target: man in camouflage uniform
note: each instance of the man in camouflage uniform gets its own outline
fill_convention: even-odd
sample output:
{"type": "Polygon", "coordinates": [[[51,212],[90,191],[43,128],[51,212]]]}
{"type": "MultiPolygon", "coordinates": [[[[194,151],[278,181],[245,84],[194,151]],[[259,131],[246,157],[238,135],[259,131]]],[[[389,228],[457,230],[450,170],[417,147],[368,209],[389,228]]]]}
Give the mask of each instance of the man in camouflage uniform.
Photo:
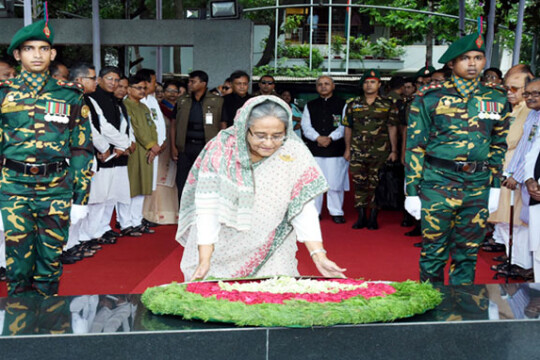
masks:
{"type": "Polygon", "coordinates": [[[359,213],[358,220],[352,225],[353,229],[360,229],[366,226],[370,229],[378,229],[377,219],[378,211],[374,198],[374,193],[379,181],[379,170],[386,161],[398,161],[398,143],[397,139],[398,111],[391,101],[378,95],[381,84],[379,70],[367,70],[360,81],[365,95],[348,100],[342,123],[345,127],[345,149],[344,158],[350,161],[350,168],[355,188],[355,206],[359,213]],[[366,210],[369,206],[371,210],[370,217],[368,222],[366,210]]]}
{"type": "Polygon", "coordinates": [[[444,268],[450,254],[452,258],[449,277],[450,285],[471,285],[474,280],[478,247],[483,240],[488,212],[497,208],[503,157],[506,150],[506,136],[509,124],[508,114],[509,110],[505,90],[496,85],[487,86],[479,82],[481,72],[486,62],[483,37],[477,33],[466,36],[455,42],[439,60],[443,64],[448,63],[453,72],[451,79],[443,83],[422,88],[411,105],[407,138],[406,163],[406,209],[419,220],[421,214],[422,248],[420,263],[420,277],[422,281],[444,282],[444,268]]]}
{"type": "Polygon", "coordinates": [[[47,68],[57,54],[52,47],[54,34],[46,21],[39,21],[20,30],[16,33],[8,50],[21,64],[21,74],[14,79],[0,83],[1,158],[0,193],[0,205],[6,238],[7,280],[9,296],[29,291],[36,291],[44,296],[57,294],[62,268],[59,258],[68,233],[71,209],[71,221],[76,222],[84,215],[91,174],[92,144],[86,109],[82,107],[82,93],[80,85],[52,79],[47,68]]]}

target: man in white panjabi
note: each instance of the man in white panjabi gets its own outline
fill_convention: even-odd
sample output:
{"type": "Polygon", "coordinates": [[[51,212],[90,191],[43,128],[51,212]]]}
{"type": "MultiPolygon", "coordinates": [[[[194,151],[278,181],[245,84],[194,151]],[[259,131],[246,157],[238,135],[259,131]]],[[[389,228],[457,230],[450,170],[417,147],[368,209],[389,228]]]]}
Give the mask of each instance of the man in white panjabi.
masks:
{"type": "MultiPolygon", "coordinates": [[[[307,145],[321,169],[330,187],[327,193],[327,207],[333,221],[338,224],[345,223],[343,208],[344,192],[349,190],[349,180],[348,173],[349,163],[343,156],[345,150],[344,133],[344,127],[341,122],[346,105],[344,100],[334,95],[335,85],[332,78],[328,76],[322,76],[317,79],[316,86],[319,97],[306,105],[301,119],[302,132],[307,141],[307,145]]],[[[320,195],[315,201],[318,212],[321,213],[324,195],[320,195]]]]}

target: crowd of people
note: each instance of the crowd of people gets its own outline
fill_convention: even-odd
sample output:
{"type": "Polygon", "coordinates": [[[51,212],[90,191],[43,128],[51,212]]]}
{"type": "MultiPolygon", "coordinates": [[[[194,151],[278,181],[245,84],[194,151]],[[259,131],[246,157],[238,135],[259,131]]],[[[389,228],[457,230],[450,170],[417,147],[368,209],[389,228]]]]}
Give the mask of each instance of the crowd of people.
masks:
{"type": "Polygon", "coordinates": [[[98,71],[89,63],[77,63],[69,68],[55,60],[52,32],[46,22],[37,22],[15,37],[9,52],[22,64],[19,75],[10,59],[0,60],[2,122],[9,141],[3,143],[2,212],[6,242],[0,241],[2,277],[7,277],[10,296],[33,289],[44,294],[55,294],[63,266],[94,255],[106,244],[114,244],[120,236],[138,237],[154,233],[157,225],[179,223],[177,239],[186,247],[181,267],[186,279],[263,275],[281,273],[296,275],[296,240],[305,243],[320,273],[327,276],[343,276],[344,270],[326,257],[318,221],[321,217],[324,193],[332,222],[345,225],[344,197],[352,179],[357,217],[351,228],[377,230],[381,201],[376,195],[382,169],[388,164],[401,164],[405,169],[398,181],[407,185],[399,190],[406,203],[402,226],[415,226],[407,235],[422,236],[420,268],[421,280],[444,282],[444,268],[451,255],[450,284],[473,284],[478,249],[508,252],[510,233],[513,237],[512,267],[507,267],[507,255],[496,256],[502,264],[493,270],[531,281],[540,271],[540,226],[530,219],[540,219],[539,163],[540,82],[525,64],[512,67],[504,76],[496,67],[485,70],[483,36],[474,33],[455,42],[439,61],[444,66],[438,69],[425,65],[413,78],[394,77],[385,85],[377,68],[366,70],[360,82],[361,96],[344,100],[335,94],[336,85],[330,75],[319,76],[314,85],[318,96],[299,109],[289,88],[277,92],[275,78],[268,74],[259,78],[256,92],[249,94],[250,75],[236,70],[219,87],[208,89],[209,75],[201,69],[190,73],[186,83],[173,79],[158,84],[154,69],[143,69],[127,76],[115,66],[105,66],[98,71]],[[19,102],[22,92],[43,102],[36,110],[36,125],[24,123],[19,102]],[[21,240],[35,229],[52,240],[37,251],[21,240]],[[39,134],[66,134],[59,138],[52,135],[37,142],[27,137],[28,128],[39,134]],[[49,201],[36,210],[34,192],[49,201]],[[44,149],[42,159],[23,149],[44,149]],[[495,226],[483,245],[487,222],[495,226]],[[69,181],[74,182],[73,198],[66,189],[69,181]],[[32,216],[41,219],[36,223],[24,220],[32,216]],[[117,230],[110,227],[114,213],[117,230]],[[49,208],[47,216],[35,215],[49,208]],[[510,207],[515,217],[510,221],[510,207]]]}

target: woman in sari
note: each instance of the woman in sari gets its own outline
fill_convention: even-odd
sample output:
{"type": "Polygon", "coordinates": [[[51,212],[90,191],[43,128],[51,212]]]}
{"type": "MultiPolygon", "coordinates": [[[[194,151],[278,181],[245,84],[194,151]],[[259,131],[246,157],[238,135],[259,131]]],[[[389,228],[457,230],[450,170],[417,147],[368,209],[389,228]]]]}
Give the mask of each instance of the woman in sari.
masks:
{"type": "Polygon", "coordinates": [[[207,277],[228,278],[255,276],[286,275],[297,276],[296,240],[304,243],[319,272],[324,276],[343,277],[344,270],[327,258],[323,245],[317,211],[313,200],[327,190],[328,186],[322,173],[309,151],[297,136],[293,135],[292,115],[289,106],[277,96],[258,96],[247,101],[237,114],[233,126],[223,130],[206,145],[190,171],[182,197],[179,214],[179,224],[176,238],[185,248],[180,267],[186,280],[195,280],[207,277]]]}

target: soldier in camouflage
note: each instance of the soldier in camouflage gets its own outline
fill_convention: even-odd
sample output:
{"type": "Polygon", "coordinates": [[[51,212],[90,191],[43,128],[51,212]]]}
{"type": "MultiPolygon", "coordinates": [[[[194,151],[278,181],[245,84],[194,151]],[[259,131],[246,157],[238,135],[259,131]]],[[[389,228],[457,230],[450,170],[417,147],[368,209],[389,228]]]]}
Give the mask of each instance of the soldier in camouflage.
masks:
{"type": "Polygon", "coordinates": [[[357,221],[353,224],[352,229],[360,229],[366,226],[370,229],[378,229],[377,217],[378,211],[374,198],[374,193],[379,181],[379,170],[386,161],[398,161],[398,153],[397,128],[399,124],[398,111],[391,101],[378,95],[381,84],[380,77],[378,70],[368,70],[361,79],[364,95],[356,98],[350,99],[347,103],[344,116],[342,122],[345,127],[345,151],[344,158],[350,161],[350,171],[352,175],[355,189],[355,196],[354,205],[359,214],[357,221]],[[368,222],[367,213],[367,207],[372,208],[368,222]]]}
{"type": "Polygon", "coordinates": [[[496,211],[502,173],[502,163],[506,149],[506,136],[509,125],[509,109],[504,88],[493,85],[485,85],[479,82],[481,72],[486,62],[483,37],[477,33],[462,38],[454,43],[440,59],[439,63],[448,63],[453,72],[450,80],[440,84],[425,87],[420,91],[411,105],[407,136],[406,165],[406,196],[405,207],[412,215],[421,220],[422,236],[422,248],[420,260],[420,277],[422,281],[444,282],[444,269],[450,255],[452,259],[449,274],[449,283],[455,285],[468,285],[474,282],[475,271],[478,248],[485,236],[485,226],[489,211],[496,211]]]}
{"type": "Polygon", "coordinates": [[[62,266],[59,260],[68,232],[71,212],[71,221],[75,222],[84,216],[91,177],[92,145],[90,131],[87,118],[88,110],[82,106],[82,93],[80,85],[52,79],[47,68],[57,54],[52,47],[54,34],[47,22],[42,20],[20,30],[16,33],[8,50],[21,64],[21,74],[15,78],[0,83],[1,159],[0,192],[0,205],[6,240],[7,274],[8,294],[15,295],[33,290],[43,295],[53,295],[57,293],[62,266]]]}

